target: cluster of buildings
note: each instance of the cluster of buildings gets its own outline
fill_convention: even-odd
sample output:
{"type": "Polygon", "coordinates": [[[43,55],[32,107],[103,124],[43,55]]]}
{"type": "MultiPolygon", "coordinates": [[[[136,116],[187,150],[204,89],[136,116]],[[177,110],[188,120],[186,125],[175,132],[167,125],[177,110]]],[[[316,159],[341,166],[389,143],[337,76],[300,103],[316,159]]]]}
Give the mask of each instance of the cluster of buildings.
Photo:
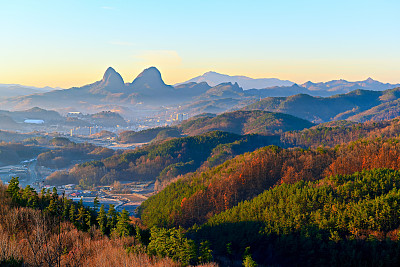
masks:
{"type": "Polygon", "coordinates": [[[95,125],[97,126],[89,127],[75,127],[70,130],[70,136],[81,135],[90,135],[98,133],[102,131],[103,129],[103,127],[102,127],[95,125]]]}
{"type": "Polygon", "coordinates": [[[186,120],[190,117],[187,113],[177,113],[173,112],[175,113],[162,115],[142,120],[139,126],[139,130],[143,130],[148,128],[160,126],[166,126],[186,120]]]}
{"type": "Polygon", "coordinates": [[[184,120],[188,119],[188,114],[184,113],[177,113],[175,118],[174,121],[180,122],[184,120]]]}
{"type": "Polygon", "coordinates": [[[64,194],[66,198],[73,198],[90,197],[94,197],[99,196],[100,191],[82,190],[74,188],[77,186],[74,184],[66,184],[68,185],[63,185],[55,187],[57,188],[58,195],[59,194],[60,195],[64,194]]]}

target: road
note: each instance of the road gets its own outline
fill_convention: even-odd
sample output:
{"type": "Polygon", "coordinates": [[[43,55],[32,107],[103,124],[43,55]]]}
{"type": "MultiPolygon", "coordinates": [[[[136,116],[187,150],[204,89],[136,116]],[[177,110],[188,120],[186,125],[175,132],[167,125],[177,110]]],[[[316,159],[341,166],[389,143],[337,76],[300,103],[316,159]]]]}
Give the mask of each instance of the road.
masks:
{"type": "Polygon", "coordinates": [[[35,183],[40,181],[40,178],[36,170],[36,166],[37,164],[36,159],[32,159],[27,162],[22,162],[21,165],[15,165],[18,166],[21,168],[25,168],[27,174],[25,179],[20,179],[20,186],[23,188],[27,186],[25,185],[31,185],[31,186],[35,183]]]}
{"type": "Polygon", "coordinates": [[[31,185],[36,182],[39,182],[40,177],[39,177],[37,172],[36,169],[37,162],[36,159],[35,160],[29,163],[28,166],[28,174],[29,174],[28,178],[26,182],[27,184],[31,185]]]}

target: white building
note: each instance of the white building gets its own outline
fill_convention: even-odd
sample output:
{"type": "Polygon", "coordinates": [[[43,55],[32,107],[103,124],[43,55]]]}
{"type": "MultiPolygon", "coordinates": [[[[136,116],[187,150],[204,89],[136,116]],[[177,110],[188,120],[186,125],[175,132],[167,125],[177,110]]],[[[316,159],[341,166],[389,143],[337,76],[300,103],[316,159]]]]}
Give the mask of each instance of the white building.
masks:
{"type": "Polygon", "coordinates": [[[30,119],[26,119],[25,118],[24,123],[31,124],[44,124],[44,120],[30,119]]]}

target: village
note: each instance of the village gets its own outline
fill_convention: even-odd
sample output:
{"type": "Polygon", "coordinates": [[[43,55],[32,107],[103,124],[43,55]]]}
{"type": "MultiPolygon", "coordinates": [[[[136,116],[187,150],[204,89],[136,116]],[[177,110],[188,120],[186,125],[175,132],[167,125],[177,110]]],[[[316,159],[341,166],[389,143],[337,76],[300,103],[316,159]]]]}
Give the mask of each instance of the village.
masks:
{"type": "Polygon", "coordinates": [[[18,177],[22,188],[28,185],[35,189],[39,193],[43,189],[52,192],[53,188],[57,188],[57,192],[61,197],[65,197],[76,202],[82,201],[84,206],[93,207],[95,197],[99,201],[100,205],[104,204],[106,210],[108,210],[109,205],[114,205],[117,211],[121,211],[125,209],[133,216],[135,216],[135,211],[138,206],[150,196],[154,193],[154,182],[114,182],[114,184],[107,186],[98,186],[88,190],[82,189],[79,185],[73,184],[69,184],[57,186],[48,185],[43,178],[45,175],[44,167],[36,165],[36,159],[31,159],[33,160],[24,161],[19,164],[0,167],[0,181],[6,184],[9,182],[12,177],[18,177]]]}
{"type": "MultiPolygon", "coordinates": [[[[116,182],[110,186],[100,186],[90,190],[85,190],[79,189],[80,187],[74,184],[63,185],[56,187],[58,194],[76,202],[82,201],[84,206],[93,207],[95,198],[99,201],[100,205],[104,204],[106,211],[110,205],[114,205],[117,211],[121,211],[125,208],[134,217],[136,208],[144,201],[154,193],[154,182],[134,182],[124,183],[116,182]]],[[[45,185],[44,188],[49,189],[53,187],[45,185]]]]}

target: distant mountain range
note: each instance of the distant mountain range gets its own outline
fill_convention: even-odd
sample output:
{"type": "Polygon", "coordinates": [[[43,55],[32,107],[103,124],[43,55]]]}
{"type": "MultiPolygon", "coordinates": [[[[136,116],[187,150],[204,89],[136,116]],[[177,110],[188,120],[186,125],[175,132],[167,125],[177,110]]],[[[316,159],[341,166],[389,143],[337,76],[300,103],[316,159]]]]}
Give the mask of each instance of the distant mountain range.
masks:
{"type": "Polygon", "coordinates": [[[400,84],[396,84],[382,83],[371,78],[369,78],[363,81],[350,82],[342,79],[340,80],[334,80],[327,82],[314,83],[309,81],[301,85],[302,87],[306,88],[311,91],[323,91],[330,92],[334,94],[341,93],[347,93],[354,90],[361,89],[379,91],[396,88],[396,87],[400,87],[400,84]]]}
{"type": "Polygon", "coordinates": [[[59,89],[61,88],[55,88],[47,87],[41,88],[30,86],[26,86],[15,84],[0,84],[0,99],[3,98],[14,97],[18,96],[27,95],[38,93],[48,92],[54,90],[59,89]]]}
{"type": "Polygon", "coordinates": [[[298,86],[307,90],[292,87],[296,83],[286,80],[282,80],[275,78],[263,78],[255,79],[244,76],[231,76],[210,71],[189,80],[185,82],[176,84],[175,86],[194,82],[197,83],[205,82],[212,87],[224,83],[236,83],[245,90],[256,89],[270,89],[270,95],[283,96],[281,91],[284,91],[283,94],[287,94],[288,88],[293,89],[298,93],[308,93],[312,95],[326,96],[341,93],[347,93],[354,90],[361,89],[380,91],[400,87],[400,84],[396,84],[382,83],[371,78],[361,81],[350,82],[342,79],[315,83],[309,81],[298,86]]]}
{"type": "Polygon", "coordinates": [[[346,120],[363,122],[369,120],[380,120],[391,119],[400,116],[400,87],[383,91],[356,90],[346,94],[341,94],[328,97],[316,97],[305,94],[300,94],[287,97],[271,97],[265,98],[242,109],[245,110],[261,110],[273,112],[280,112],[293,115],[314,122],[325,122],[335,120],[346,120]]]}
{"type": "Polygon", "coordinates": [[[261,89],[269,87],[282,86],[290,86],[294,84],[293,82],[286,80],[282,80],[275,78],[267,78],[255,79],[244,76],[231,76],[224,74],[216,73],[218,72],[209,71],[200,76],[191,79],[185,82],[177,84],[174,86],[193,82],[198,83],[205,82],[211,86],[215,86],[222,83],[233,83],[231,84],[238,83],[244,90],[251,89],[261,89]]]}
{"type": "MultiPolygon", "coordinates": [[[[341,94],[360,89],[379,91],[400,87],[400,84],[382,83],[371,78],[361,81],[350,82],[342,79],[316,83],[309,81],[303,84],[298,85],[288,80],[282,80],[275,78],[265,78],[255,79],[244,76],[231,76],[211,71],[182,83],[178,83],[173,86],[165,84],[158,69],[154,67],[146,69],[131,83],[125,83],[120,74],[110,67],[106,71],[102,80],[82,87],[74,87],[67,91],[61,88],[55,88],[47,87],[41,88],[30,86],[26,86],[15,84],[0,84],[0,98],[9,98],[34,94],[42,94],[52,91],[61,91],[64,93],[53,93],[51,94],[65,95],[72,92],[81,91],[78,93],[88,93],[92,95],[100,94],[104,96],[109,95],[101,102],[105,102],[119,98],[126,98],[121,102],[135,102],[145,100],[153,102],[155,94],[159,98],[169,98],[176,99],[176,96],[171,97],[172,94],[178,93],[179,101],[194,97],[201,98],[201,94],[206,94],[205,98],[211,95],[224,97],[223,91],[227,88],[220,84],[231,84],[235,86],[236,94],[243,96],[268,97],[271,96],[288,96],[302,93],[317,96],[330,96],[336,94],[341,94]],[[210,88],[214,89],[206,93],[210,88]]],[[[35,97],[28,97],[25,101],[32,101],[35,97]]]]}
{"type": "MultiPolygon", "coordinates": [[[[250,89],[244,90],[240,81],[264,82],[269,79],[253,79],[241,76],[235,76],[239,81],[234,83],[230,81],[216,84],[205,82],[191,82],[173,86],[165,84],[159,70],[154,67],[147,68],[130,83],[125,83],[120,74],[110,67],[106,71],[101,80],[84,86],[46,92],[49,88],[37,89],[33,88],[29,89],[39,93],[0,99],[0,108],[7,110],[24,110],[35,107],[58,110],[63,112],[74,109],[89,113],[94,113],[104,110],[116,111],[129,118],[135,118],[142,116],[153,115],[166,107],[175,105],[181,113],[188,113],[192,116],[201,113],[218,113],[240,109],[261,99],[266,98],[260,103],[267,103],[262,109],[267,111],[288,113],[315,122],[323,122],[340,118],[356,120],[380,119],[386,117],[393,117],[397,112],[397,101],[398,97],[397,90],[392,90],[395,86],[400,88],[400,84],[381,83],[370,78],[364,81],[354,82],[339,80],[322,83],[307,82],[301,86],[290,82],[290,86],[278,86],[261,89],[250,89]],[[386,115],[389,110],[391,115],[386,115]],[[356,91],[352,89],[364,89],[356,91]]],[[[221,77],[213,82],[220,82],[223,77],[228,78],[232,76],[208,72],[203,77],[221,77]]],[[[247,108],[263,106],[257,103],[247,108]]]]}
{"type": "Polygon", "coordinates": [[[133,105],[139,102],[146,100],[150,103],[157,101],[165,101],[165,98],[171,98],[170,93],[175,89],[171,86],[165,85],[161,78],[161,75],[157,69],[153,67],[143,71],[132,83],[125,83],[120,74],[116,72],[113,68],[108,68],[104,74],[102,80],[80,87],[74,87],[69,89],[55,90],[48,92],[10,98],[1,103],[2,108],[13,109],[24,109],[38,106],[50,109],[57,109],[69,107],[74,107],[80,110],[84,111],[89,109],[93,106],[98,106],[100,110],[102,106],[113,107],[120,105],[133,105]]]}
{"type": "MultiPolygon", "coordinates": [[[[90,108],[104,109],[104,107],[123,110],[123,107],[139,107],[136,105],[153,106],[165,106],[206,100],[211,101],[219,99],[238,99],[241,101],[247,101],[251,99],[273,95],[278,90],[262,89],[244,90],[236,83],[229,82],[211,86],[205,82],[197,83],[192,82],[175,86],[166,85],[162,79],[161,74],[157,68],[153,67],[146,69],[133,80],[132,83],[125,83],[120,74],[110,67],[105,72],[102,80],[84,86],[29,95],[13,97],[0,102],[1,108],[18,110],[36,107],[40,107],[48,109],[56,109],[74,107],[82,111],[94,112],[90,108]]],[[[308,90],[294,85],[281,90],[286,90],[288,95],[308,90]]],[[[229,106],[220,111],[224,111],[233,106],[229,106]]]]}

